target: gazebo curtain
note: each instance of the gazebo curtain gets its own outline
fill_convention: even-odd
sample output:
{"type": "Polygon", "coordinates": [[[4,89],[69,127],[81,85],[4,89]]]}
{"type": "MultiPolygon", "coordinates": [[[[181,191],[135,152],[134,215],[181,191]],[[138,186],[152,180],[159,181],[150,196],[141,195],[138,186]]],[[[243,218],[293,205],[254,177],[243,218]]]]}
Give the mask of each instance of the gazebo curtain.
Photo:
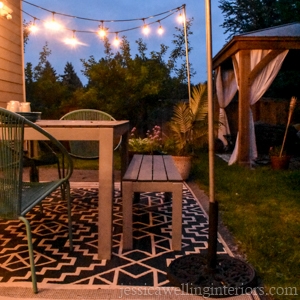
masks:
{"type": "MultiPolygon", "coordinates": [[[[288,50],[282,52],[267,64],[254,80],[250,88],[250,97],[249,101],[250,105],[253,105],[259,100],[269,87],[277,75],[286,56],[288,52],[288,50]]],[[[249,105],[250,122],[249,126],[250,130],[250,139],[249,143],[250,149],[250,159],[254,160],[257,156],[257,152],[255,136],[254,120],[253,119],[252,112],[249,105]]],[[[251,70],[269,53],[273,50],[251,50],[250,55],[250,62],[251,70]]],[[[239,152],[238,145],[239,134],[238,132],[235,148],[229,161],[229,166],[237,161],[238,153],[239,152]]],[[[235,56],[237,64],[239,65],[239,53],[236,53],[235,56]]],[[[235,74],[237,71],[235,68],[235,74]]]]}
{"type": "Polygon", "coordinates": [[[224,136],[230,135],[230,130],[226,113],[225,109],[229,104],[233,98],[237,90],[237,85],[234,72],[233,70],[222,70],[220,65],[216,71],[216,91],[218,100],[219,108],[220,106],[219,113],[219,118],[220,126],[218,132],[218,137],[223,143],[226,146],[228,143],[224,136]]]}

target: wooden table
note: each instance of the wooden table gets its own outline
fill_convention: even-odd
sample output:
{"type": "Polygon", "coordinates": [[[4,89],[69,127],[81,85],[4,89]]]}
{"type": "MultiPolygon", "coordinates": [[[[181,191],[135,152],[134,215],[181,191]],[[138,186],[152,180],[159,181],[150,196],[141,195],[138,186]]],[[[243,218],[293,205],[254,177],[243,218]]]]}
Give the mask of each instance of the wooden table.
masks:
{"type": "MultiPolygon", "coordinates": [[[[113,145],[114,137],[122,136],[122,143],[121,147],[122,151],[122,169],[121,173],[124,174],[126,169],[128,160],[127,155],[128,136],[129,126],[129,121],[101,121],[45,120],[40,120],[35,123],[52,135],[58,140],[64,141],[75,140],[99,141],[99,175],[98,232],[98,253],[99,259],[110,259],[112,246],[112,218],[114,185],[113,178],[113,145]]],[[[25,128],[25,140],[42,140],[46,138],[31,128],[25,128]]]]}
{"type": "Polygon", "coordinates": [[[172,246],[173,250],[181,250],[182,232],[182,197],[183,181],[170,155],[134,155],[122,180],[123,210],[123,249],[132,249],[133,245],[132,231],[133,215],[132,204],[133,206],[133,194],[143,192],[165,192],[165,197],[171,193],[172,195],[172,246]]]}

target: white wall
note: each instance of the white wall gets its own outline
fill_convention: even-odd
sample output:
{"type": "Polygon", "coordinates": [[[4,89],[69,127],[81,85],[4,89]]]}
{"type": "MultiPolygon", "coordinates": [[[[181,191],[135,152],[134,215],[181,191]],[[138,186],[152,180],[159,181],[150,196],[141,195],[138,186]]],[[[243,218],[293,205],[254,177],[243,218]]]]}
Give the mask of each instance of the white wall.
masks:
{"type": "Polygon", "coordinates": [[[23,53],[22,21],[21,6],[21,0],[8,0],[3,3],[13,10],[12,19],[8,20],[4,17],[0,17],[0,107],[6,107],[6,103],[11,100],[25,101],[24,89],[24,76],[23,53]]]}

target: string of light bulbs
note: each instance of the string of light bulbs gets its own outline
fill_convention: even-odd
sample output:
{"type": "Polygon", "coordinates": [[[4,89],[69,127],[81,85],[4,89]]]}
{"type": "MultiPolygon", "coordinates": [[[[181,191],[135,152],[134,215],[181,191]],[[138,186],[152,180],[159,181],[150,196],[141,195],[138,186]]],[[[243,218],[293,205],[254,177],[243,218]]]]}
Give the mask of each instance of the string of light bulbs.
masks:
{"type": "Polygon", "coordinates": [[[51,29],[53,31],[66,30],[72,32],[72,37],[64,40],[66,44],[74,46],[82,44],[76,37],[76,33],[83,33],[98,34],[102,38],[106,37],[109,34],[114,34],[115,36],[113,43],[116,47],[120,44],[119,35],[121,33],[139,29],[141,29],[145,35],[148,35],[150,31],[150,26],[158,22],[158,34],[162,35],[164,31],[161,22],[179,11],[180,13],[178,17],[180,18],[179,22],[184,23],[184,16],[180,11],[185,8],[185,4],[181,6],[164,12],[149,16],[141,18],[124,19],[116,20],[95,19],[76,16],[58,12],[56,12],[29,2],[25,0],[21,0],[25,3],[32,6],[45,11],[51,13],[52,17],[51,21],[47,20],[43,20],[26,12],[22,10],[23,13],[29,16],[33,19],[28,27],[29,30],[34,33],[38,31],[38,28],[36,24],[36,20],[42,22],[47,29],[51,29]],[[99,23],[98,30],[90,30],[74,29],[66,27],[61,24],[55,20],[55,15],[87,21],[99,23]],[[144,23],[141,25],[115,31],[111,31],[106,27],[105,23],[135,22],[140,21],[144,23]],[[160,17],[158,20],[151,21],[146,23],[147,20],[149,20],[160,17]]]}

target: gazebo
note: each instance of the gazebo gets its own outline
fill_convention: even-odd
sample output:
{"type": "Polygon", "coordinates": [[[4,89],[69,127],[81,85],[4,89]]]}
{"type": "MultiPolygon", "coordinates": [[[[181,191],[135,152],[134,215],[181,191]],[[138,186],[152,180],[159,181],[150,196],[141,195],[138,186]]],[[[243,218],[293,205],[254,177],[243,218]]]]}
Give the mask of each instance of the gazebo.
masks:
{"type": "Polygon", "coordinates": [[[251,32],[235,36],[221,49],[213,59],[213,69],[215,73],[216,95],[217,93],[220,120],[222,124],[219,130],[218,137],[226,143],[224,139],[224,135],[230,134],[225,109],[238,90],[238,131],[235,148],[230,159],[229,164],[237,162],[242,165],[250,166],[252,161],[257,155],[254,129],[254,125],[251,108],[263,95],[270,86],[277,75],[280,68],[287,67],[287,68],[296,67],[300,70],[298,61],[300,46],[300,23],[292,23],[251,32]]]}

